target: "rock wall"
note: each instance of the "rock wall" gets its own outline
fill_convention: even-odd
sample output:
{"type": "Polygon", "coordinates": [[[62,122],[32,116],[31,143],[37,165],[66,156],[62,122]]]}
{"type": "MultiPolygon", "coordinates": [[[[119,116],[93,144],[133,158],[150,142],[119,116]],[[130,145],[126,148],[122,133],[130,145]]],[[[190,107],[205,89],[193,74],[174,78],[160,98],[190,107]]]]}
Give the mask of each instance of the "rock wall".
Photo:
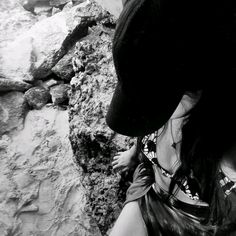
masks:
{"type": "Polygon", "coordinates": [[[105,25],[114,26],[113,22],[108,22],[112,19],[107,18],[107,24],[101,24],[91,28],[91,34],[76,44],[76,53],[73,62],[74,69],[76,74],[71,81],[72,90],[69,105],[70,111],[69,115],[70,119],[70,138],[77,162],[83,169],[85,178],[84,183],[88,186],[90,193],[88,197],[88,212],[90,212],[92,217],[97,223],[104,236],[109,230],[120,212],[125,196],[125,192],[128,186],[127,178],[123,178],[118,174],[114,173],[111,166],[112,158],[117,151],[127,149],[132,142],[130,138],[124,136],[118,135],[109,129],[105,121],[105,116],[116,84],[116,80],[111,51],[111,41],[114,31],[113,27],[107,27],[105,25]]]}

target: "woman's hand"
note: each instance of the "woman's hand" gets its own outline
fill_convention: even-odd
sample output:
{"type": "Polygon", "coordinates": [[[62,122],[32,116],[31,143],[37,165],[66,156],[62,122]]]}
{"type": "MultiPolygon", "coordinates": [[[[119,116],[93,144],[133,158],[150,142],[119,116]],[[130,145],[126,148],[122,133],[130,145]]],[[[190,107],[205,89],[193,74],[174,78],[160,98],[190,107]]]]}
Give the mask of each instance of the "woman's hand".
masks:
{"type": "Polygon", "coordinates": [[[130,149],[123,152],[118,152],[117,155],[114,156],[112,164],[114,170],[116,170],[122,172],[126,171],[135,166],[138,162],[137,152],[137,148],[136,145],[133,145],[130,149]]]}

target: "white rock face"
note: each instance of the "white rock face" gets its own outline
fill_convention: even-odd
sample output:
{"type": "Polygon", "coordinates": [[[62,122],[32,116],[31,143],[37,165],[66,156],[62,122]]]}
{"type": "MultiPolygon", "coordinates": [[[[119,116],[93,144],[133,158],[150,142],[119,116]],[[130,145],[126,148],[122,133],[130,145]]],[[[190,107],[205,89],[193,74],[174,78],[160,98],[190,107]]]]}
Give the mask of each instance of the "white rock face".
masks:
{"type": "Polygon", "coordinates": [[[0,75],[1,75],[8,79],[13,79],[23,81],[32,81],[36,79],[44,78],[51,74],[51,70],[56,64],[68,51],[76,41],[87,35],[87,31],[88,27],[92,22],[102,20],[107,13],[99,6],[92,1],[87,1],[70,9],[70,10],[61,12],[54,15],[52,17],[46,18],[36,23],[32,28],[5,47],[0,50],[0,75]]]}
{"type": "Polygon", "coordinates": [[[22,35],[13,42],[6,47],[2,49],[2,66],[2,73],[8,78],[19,80],[29,81],[33,81],[33,74],[35,70],[39,69],[41,73],[41,77],[45,77],[50,70],[50,67],[54,66],[55,61],[54,55],[59,51],[64,40],[69,33],[69,29],[66,24],[65,17],[64,13],[60,13],[52,17],[45,19],[35,24],[30,31],[23,35],[22,35]]]}
{"type": "Polygon", "coordinates": [[[118,18],[121,12],[123,7],[122,6],[122,0],[97,0],[95,1],[101,5],[101,6],[112,14],[116,17],[118,18]]]}
{"type": "Polygon", "coordinates": [[[0,92],[17,91],[25,91],[32,87],[32,85],[24,82],[22,81],[17,81],[13,80],[5,79],[0,78],[0,92]]]}
{"type": "Polygon", "coordinates": [[[7,47],[2,49],[2,58],[0,58],[0,60],[2,67],[2,74],[4,74],[9,80],[9,78],[13,79],[17,81],[33,81],[32,71],[34,68],[34,63],[33,65],[32,60],[34,57],[34,53],[33,44],[34,39],[30,36],[29,37],[21,36],[20,38],[7,46],[7,47]]]}
{"type": "Polygon", "coordinates": [[[20,92],[10,92],[8,93],[0,94],[0,138],[3,133],[9,132],[15,129],[20,129],[23,127],[24,117],[27,110],[26,103],[24,98],[24,94],[20,92]]]}
{"type": "Polygon", "coordinates": [[[58,110],[51,107],[44,107],[41,111],[35,110],[29,112],[26,117],[25,122],[24,129],[17,133],[10,135],[3,135],[0,139],[0,236],[15,235],[33,236],[31,235],[44,236],[101,236],[100,231],[91,221],[85,212],[86,196],[86,192],[82,185],[80,171],[73,162],[73,154],[68,137],[69,131],[67,110],[58,110]]]}
{"type": "Polygon", "coordinates": [[[16,39],[18,36],[23,34],[28,30],[38,21],[38,17],[27,11],[20,5],[19,0],[0,0],[0,48],[1,48],[5,47],[8,43],[16,39]]]}

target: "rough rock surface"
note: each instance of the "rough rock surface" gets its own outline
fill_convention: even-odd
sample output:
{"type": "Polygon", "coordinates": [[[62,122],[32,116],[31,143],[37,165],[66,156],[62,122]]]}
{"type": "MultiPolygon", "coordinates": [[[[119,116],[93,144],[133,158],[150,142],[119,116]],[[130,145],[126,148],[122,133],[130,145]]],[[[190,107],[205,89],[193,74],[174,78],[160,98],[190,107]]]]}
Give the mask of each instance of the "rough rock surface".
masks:
{"type": "Polygon", "coordinates": [[[16,81],[7,79],[0,78],[0,92],[15,91],[13,90],[18,91],[25,91],[32,87],[32,85],[25,82],[20,81],[16,81]]]}
{"type": "Polygon", "coordinates": [[[37,23],[26,33],[17,39],[2,50],[0,59],[1,65],[0,72],[7,78],[12,79],[14,78],[18,80],[31,81],[37,78],[37,79],[44,78],[51,74],[51,70],[56,64],[78,40],[87,35],[88,27],[102,20],[108,13],[91,0],[80,4],[72,8],[68,11],[64,11],[54,15],[54,16],[44,19],[37,23]],[[25,45],[24,47],[20,47],[20,45],[25,45]]]}
{"type": "MultiPolygon", "coordinates": [[[[33,22],[26,20],[25,28],[19,25],[19,32],[25,33],[6,47],[9,41],[20,34],[13,31],[18,27],[9,23],[9,38],[1,42],[1,33],[0,38],[0,49],[3,44],[5,52],[11,52],[7,63],[8,67],[2,70],[5,61],[0,58],[0,79],[6,73],[8,79],[22,85],[26,81],[32,81],[36,78],[34,85],[52,89],[58,81],[45,81],[52,72],[52,68],[61,67],[62,58],[75,43],[78,39],[82,40],[76,46],[77,52],[72,64],[76,74],[71,81],[72,90],[70,103],[70,128],[68,121],[67,111],[55,109],[48,105],[39,110],[29,111],[23,124],[26,112],[23,94],[18,92],[0,94],[0,127],[4,132],[0,134],[0,235],[6,236],[15,235],[30,236],[34,235],[53,236],[97,236],[106,235],[117,217],[122,207],[127,183],[120,175],[113,172],[111,166],[112,156],[119,150],[126,149],[132,141],[126,137],[115,134],[107,126],[105,122],[105,114],[115,86],[115,79],[111,51],[111,39],[114,28],[114,18],[91,0],[72,0],[73,4],[78,6],[71,8],[71,0],[63,9],[61,4],[57,9],[63,10],[49,19],[42,20],[26,33],[33,22]],[[70,131],[70,139],[75,156],[77,167],[73,161],[73,153],[68,139],[69,127],[70,131]],[[9,105],[13,106],[12,110],[5,109],[9,105]],[[18,132],[15,128],[23,128],[18,132]],[[91,34],[82,39],[87,33],[91,34]],[[17,66],[13,62],[19,62],[17,66]]],[[[103,8],[113,13],[121,11],[115,7],[121,4],[118,0],[104,0],[103,8]]],[[[0,0],[0,6],[4,2],[14,10],[16,0],[0,0]]],[[[8,30],[4,22],[0,27],[0,33],[8,30]]],[[[1,16],[7,18],[10,8],[6,8],[1,16]]],[[[27,14],[36,22],[37,18],[29,12],[23,11],[27,14]]],[[[36,4],[32,11],[43,9],[36,4]]],[[[35,0],[28,0],[31,4],[35,0]]]]}
{"type": "Polygon", "coordinates": [[[33,78],[32,73],[34,69],[34,65],[31,61],[35,60],[33,43],[34,39],[31,37],[20,36],[18,39],[11,43],[6,47],[1,50],[2,51],[2,55],[0,56],[0,60],[1,64],[0,69],[1,73],[8,79],[17,81],[28,82],[33,81],[33,78]]]}
{"type": "Polygon", "coordinates": [[[0,236],[19,235],[30,236],[34,235],[53,236],[101,236],[100,232],[96,225],[88,216],[85,210],[87,190],[83,187],[81,174],[80,170],[73,161],[73,155],[70,143],[68,137],[69,132],[68,119],[68,112],[65,110],[60,110],[49,107],[46,107],[39,111],[35,110],[31,111],[27,114],[23,130],[19,132],[1,136],[0,141],[0,236]]]}
{"type": "Polygon", "coordinates": [[[52,72],[58,76],[60,78],[67,81],[71,81],[69,80],[74,76],[74,72],[72,64],[72,59],[74,55],[75,51],[74,47],[70,50],[69,50],[67,54],[60,59],[56,65],[52,68],[52,72]]]}
{"type": "Polygon", "coordinates": [[[71,88],[72,87],[68,84],[59,84],[61,85],[56,85],[50,88],[50,92],[52,99],[52,101],[54,105],[57,105],[65,103],[69,104],[68,103],[69,97],[68,95],[71,88]]]}
{"type": "Polygon", "coordinates": [[[53,7],[52,10],[52,15],[54,15],[60,12],[61,12],[60,8],[53,7]]]}
{"type": "Polygon", "coordinates": [[[111,38],[114,30],[100,26],[96,26],[91,29],[92,33],[77,44],[77,52],[72,62],[76,72],[75,76],[71,81],[72,90],[70,101],[70,138],[77,162],[84,169],[84,183],[90,191],[87,207],[92,216],[96,221],[103,235],[111,228],[121,209],[124,198],[127,185],[120,176],[114,173],[111,166],[112,157],[117,150],[123,150],[128,147],[130,141],[127,137],[118,135],[108,128],[105,122],[105,115],[114,90],[116,81],[111,52],[111,38]]]}
{"type": "Polygon", "coordinates": [[[5,133],[7,133],[13,130],[14,129],[19,129],[23,128],[23,123],[27,107],[26,104],[24,97],[24,94],[20,92],[11,92],[7,93],[1,93],[0,96],[0,136],[5,133]]]}
{"type": "MultiPolygon", "coordinates": [[[[38,20],[37,16],[34,15],[29,12],[25,11],[21,5],[19,4],[18,0],[1,0],[0,3],[0,49],[4,47],[10,42],[16,39],[17,37],[25,32],[31,28],[38,20]]],[[[1,50],[0,53],[1,55],[1,50]]]]}
{"type": "Polygon", "coordinates": [[[117,18],[118,18],[122,10],[122,0],[97,0],[95,1],[105,9],[115,16],[117,18]]]}
{"type": "Polygon", "coordinates": [[[25,99],[30,107],[34,109],[40,109],[45,105],[46,105],[48,101],[49,101],[51,97],[49,92],[46,88],[38,86],[31,88],[24,94],[25,99]]]}
{"type": "Polygon", "coordinates": [[[49,2],[51,6],[57,7],[61,5],[65,4],[71,1],[72,0],[50,0],[49,2]]]}
{"type": "Polygon", "coordinates": [[[19,0],[19,2],[24,8],[24,9],[33,13],[35,12],[35,8],[40,7],[45,7],[49,6],[49,0],[19,0]]]}
{"type": "Polygon", "coordinates": [[[52,7],[48,5],[39,5],[35,7],[33,11],[33,13],[39,16],[41,17],[39,18],[46,17],[50,17],[52,14],[52,7]]]}
{"type": "Polygon", "coordinates": [[[56,80],[52,78],[52,79],[47,80],[43,82],[44,81],[40,81],[40,83],[39,84],[44,87],[44,88],[49,89],[54,86],[60,84],[64,82],[62,81],[56,80]]]}
{"type": "Polygon", "coordinates": [[[74,6],[72,1],[68,1],[70,2],[66,3],[64,7],[63,6],[63,11],[68,11],[74,6]]]}

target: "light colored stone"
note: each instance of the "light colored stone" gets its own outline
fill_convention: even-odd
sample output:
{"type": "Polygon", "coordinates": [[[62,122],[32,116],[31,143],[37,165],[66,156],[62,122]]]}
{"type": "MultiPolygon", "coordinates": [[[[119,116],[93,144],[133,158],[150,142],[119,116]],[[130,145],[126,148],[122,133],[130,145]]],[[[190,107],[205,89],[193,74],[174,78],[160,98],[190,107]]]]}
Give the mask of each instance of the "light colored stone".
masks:
{"type": "MultiPolygon", "coordinates": [[[[11,42],[17,38],[18,36],[23,34],[31,28],[38,20],[37,16],[36,16],[29,12],[25,11],[21,5],[20,5],[18,0],[0,0],[0,48],[2,48],[6,47],[9,42],[11,42]]],[[[2,54],[0,51],[0,55],[2,54]]]]}
{"type": "Polygon", "coordinates": [[[85,0],[72,0],[74,6],[75,5],[82,4],[80,3],[87,1],[85,0]]]}
{"type": "Polygon", "coordinates": [[[123,7],[122,4],[122,0],[94,0],[98,3],[105,9],[108,11],[117,18],[118,18],[121,12],[123,7]]]}
{"type": "Polygon", "coordinates": [[[29,89],[29,88],[33,86],[32,85],[28,83],[20,81],[18,81],[7,79],[1,79],[0,77],[0,92],[15,91],[25,91],[29,89]]]}
{"type": "Polygon", "coordinates": [[[34,39],[31,37],[21,37],[9,45],[9,46],[2,49],[2,58],[0,57],[2,72],[5,76],[8,79],[12,79],[22,81],[33,81],[33,77],[32,72],[34,65],[32,62],[34,59],[36,55],[34,53],[33,43],[34,39]]]}
{"type": "Polygon", "coordinates": [[[63,11],[68,11],[74,6],[72,1],[68,1],[70,2],[67,2],[63,8],[63,11]]]}
{"type": "Polygon", "coordinates": [[[62,11],[58,8],[54,7],[53,7],[52,11],[52,15],[54,15],[62,11]]]}
{"type": "Polygon", "coordinates": [[[20,4],[25,8],[23,9],[30,11],[34,13],[36,13],[35,10],[35,8],[39,7],[48,6],[49,6],[49,0],[19,0],[20,4]]]}
{"type": "Polygon", "coordinates": [[[44,16],[50,17],[52,14],[52,7],[48,5],[37,5],[36,7],[35,5],[34,12],[35,14],[40,15],[46,15],[44,16]]]}
{"type": "Polygon", "coordinates": [[[14,9],[19,6],[19,2],[16,0],[1,0],[0,2],[0,6],[1,12],[4,11],[10,11],[14,9]]]}
{"type": "Polygon", "coordinates": [[[11,92],[4,94],[0,95],[0,136],[5,133],[8,132],[12,131],[14,129],[21,129],[23,125],[24,118],[26,111],[26,105],[23,93],[19,92],[11,92]]]}
{"type": "Polygon", "coordinates": [[[50,0],[50,5],[56,7],[61,6],[59,5],[64,5],[72,0],[50,0]]]}
{"type": "Polygon", "coordinates": [[[43,82],[41,85],[42,86],[47,89],[48,89],[53,86],[57,85],[61,83],[63,83],[63,81],[59,81],[54,79],[50,79],[48,80],[43,82]]]}

